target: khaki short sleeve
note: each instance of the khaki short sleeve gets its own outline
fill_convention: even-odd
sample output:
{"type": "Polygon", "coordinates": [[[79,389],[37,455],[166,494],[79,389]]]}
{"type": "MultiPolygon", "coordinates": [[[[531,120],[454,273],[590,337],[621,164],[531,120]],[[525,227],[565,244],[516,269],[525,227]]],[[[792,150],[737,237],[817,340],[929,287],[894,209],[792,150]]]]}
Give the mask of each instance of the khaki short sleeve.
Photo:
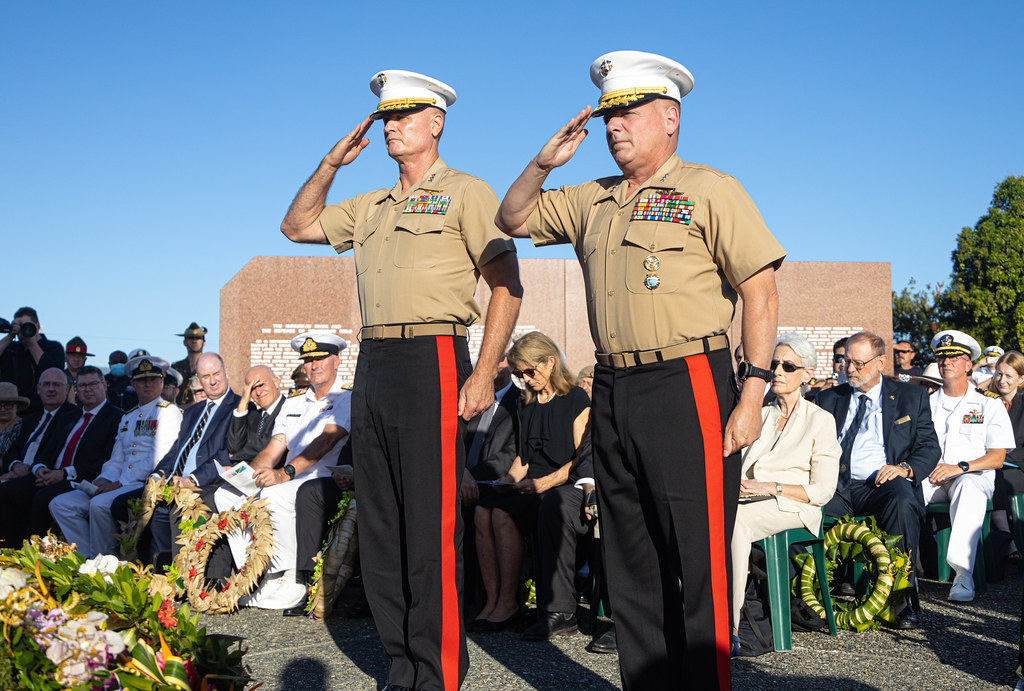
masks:
{"type": "Polygon", "coordinates": [[[498,206],[498,200],[494,192],[484,181],[476,179],[467,185],[459,217],[459,226],[466,249],[476,267],[484,266],[495,257],[507,251],[515,252],[515,243],[497,228],[494,221],[498,206]]]}
{"type": "Polygon", "coordinates": [[[319,217],[320,224],[328,241],[339,254],[352,248],[356,217],[357,197],[343,201],[338,204],[325,206],[319,217]]]}
{"type": "Polygon", "coordinates": [[[535,245],[543,246],[570,243],[574,244],[579,234],[580,216],[579,199],[581,186],[567,187],[563,186],[556,190],[543,191],[536,207],[527,219],[526,226],[535,245]]]}
{"type": "Polygon", "coordinates": [[[777,270],[785,257],[785,251],[767,228],[757,208],[740,183],[732,176],[722,176],[707,193],[706,225],[705,242],[718,267],[722,270],[734,288],[761,269],[770,264],[777,270]]]}

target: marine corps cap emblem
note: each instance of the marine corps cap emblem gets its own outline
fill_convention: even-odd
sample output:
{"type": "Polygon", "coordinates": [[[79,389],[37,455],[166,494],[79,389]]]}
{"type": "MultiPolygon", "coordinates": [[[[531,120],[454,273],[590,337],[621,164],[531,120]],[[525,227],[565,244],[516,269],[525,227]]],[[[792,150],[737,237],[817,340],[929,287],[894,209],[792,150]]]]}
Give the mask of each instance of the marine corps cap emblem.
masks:
{"type": "Polygon", "coordinates": [[[317,349],[317,343],[311,338],[307,338],[303,343],[301,348],[303,352],[309,352],[317,349]]]}
{"type": "Polygon", "coordinates": [[[600,72],[603,78],[607,76],[613,68],[613,63],[609,60],[604,60],[600,66],[600,72]]]}
{"type": "Polygon", "coordinates": [[[387,80],[387,76],[382,72],[376,76],[377,83],[379,87],[383,88],[387,80]]]}

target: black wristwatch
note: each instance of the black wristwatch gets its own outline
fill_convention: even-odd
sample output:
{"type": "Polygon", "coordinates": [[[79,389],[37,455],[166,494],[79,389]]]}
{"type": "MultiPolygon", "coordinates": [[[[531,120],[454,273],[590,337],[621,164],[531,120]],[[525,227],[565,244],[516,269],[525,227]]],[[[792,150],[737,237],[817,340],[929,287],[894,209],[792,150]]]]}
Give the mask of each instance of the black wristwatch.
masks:
{"type": "Polygon", "coordinates": [[[773,373],[769,370],[757,367],[752,365],[746,361],[742,361],[739,365],[737,371],[737,377],[740,382],[744,381],[748,378],[753,377],[761,379],[767,383],[771,383],[773,373]]]}
{"type": "Polygon", "coordinates": [[[968,462],[962,461],[957,464],[958,466],[962,471],[966,473],[966,472],[970,471],[970,466],[968,462]]]}
{"type": "Polygon", "coordinates": [[[284,472],[288,475],[289,480],[295,478],[296,470],[294,466],[290,464],[286,464],[283,468],[284,472]]]}

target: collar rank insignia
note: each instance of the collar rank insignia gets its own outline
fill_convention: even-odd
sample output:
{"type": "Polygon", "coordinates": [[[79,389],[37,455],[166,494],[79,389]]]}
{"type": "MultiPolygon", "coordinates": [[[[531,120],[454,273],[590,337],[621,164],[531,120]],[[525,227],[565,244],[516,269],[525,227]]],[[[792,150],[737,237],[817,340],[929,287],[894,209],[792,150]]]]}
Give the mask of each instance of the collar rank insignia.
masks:
{"type": "Polygon", "coordinates": [[[438,194],[420,194],[409,198],[403,210],[402,214],[426,214],[445,215],[449,206],[451,197],[438,194]]]}
{"type": "Polygon", "coordinates": [[[317,346],[316,342],[311,338],[307,337],[307,339],[303,343],[301,347],[302,352],[310,352],[316,350],[317,346]]]}
{"type": "Polygon", "coordinates": [[[652,193],[645,197],[638,199],[633,208],[630,220],[670,222],[690,225],[694,203],[688,197],[677,194],[666,194],[652,193]]]}
{"type": "Polygon", "coordinates": [[[982,410],[972,410],[964,415],[962,422],[964,424],[983,424],[984,420],[984,416],[982,410]]]}

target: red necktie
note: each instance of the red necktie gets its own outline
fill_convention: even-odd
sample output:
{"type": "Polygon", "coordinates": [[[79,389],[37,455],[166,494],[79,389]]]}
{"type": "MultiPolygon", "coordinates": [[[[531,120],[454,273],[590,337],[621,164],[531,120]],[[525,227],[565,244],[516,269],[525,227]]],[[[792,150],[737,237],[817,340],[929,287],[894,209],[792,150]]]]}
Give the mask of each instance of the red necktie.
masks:
{"type": "Polygon", "coordinates": [[[93,415],[92,413],[85,413],[83,417],[83,423],[72,436],[67,445],[57,469],[62,469],[72,464],[75,452],[80,439],[84,431],[88,425],[93,415]]]}

